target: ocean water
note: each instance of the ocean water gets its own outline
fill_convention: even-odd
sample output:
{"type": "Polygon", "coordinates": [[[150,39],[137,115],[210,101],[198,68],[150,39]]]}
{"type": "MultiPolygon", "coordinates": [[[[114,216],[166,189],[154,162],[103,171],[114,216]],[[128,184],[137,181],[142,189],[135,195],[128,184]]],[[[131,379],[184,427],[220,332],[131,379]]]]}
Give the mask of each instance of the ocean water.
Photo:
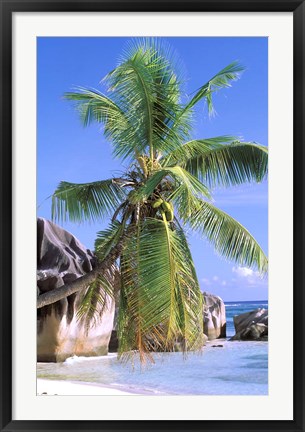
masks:
{"type": "Polygon", "coordinates": [[[233,319],[234,316],[237,315],[254,310],[258,308],[263,308],[268,309],[268,300],[264,301],[245,301],[225,302],[226,309],[227,329],[227,337],[232,337],[235,333],[233,319]]]}
{"type": "MultiPolygon", "coordinates": [[[[87,382],[114,387],[119,389],[147,394],[192,395],[268,395],[268,342],[241,341],[230,341],[226,338],[210,341],[200,354],[188,354],[185,359],[181,353],[159,354],[155,356],[155,364],[142,367],[136,359],[133,363],[121,364],[114,353],[103,357],[73,357],[68,359],[63,363],[37,363],[37,374],[38,378],[87,382]]],[[[234,335],[233,316],[248,311],[261,307],[267,308],[269,303],[265,302],[232,302],[226,303],[227,320],[227,337],[234,335]]]]}

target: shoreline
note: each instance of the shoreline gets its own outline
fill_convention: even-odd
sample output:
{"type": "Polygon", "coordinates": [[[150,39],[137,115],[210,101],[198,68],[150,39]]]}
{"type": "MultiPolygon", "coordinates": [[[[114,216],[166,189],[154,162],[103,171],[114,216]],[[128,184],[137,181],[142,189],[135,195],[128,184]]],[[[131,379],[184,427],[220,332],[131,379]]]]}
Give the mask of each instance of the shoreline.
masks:
{"type": "Polygon", "coordinates": [[[163,355],[158,361],[155,368],[139,379],[139,371],[134,371],[136,380],[130,379],[129,371],[119,367],[115,376],[107,383],[99,382],[99,373],[104,361],[110,360],[106,365],[111,369],[117,353],[112,353],[108,356],[96,357],[80,357],[74,356],[69,358],[63,363],[64,371],[56,364],[42,363],[37,363],[37,383],[36,392],[37,396],[141,396],[159,396],[199,394],[204,395],[218,395],[229,394],[246,395],[266,394],[268,386],[268,379],[266,375],[266,356],[268,356],[268,341],[232,341],[224,338],[208,342],[202,354],[191,356],[188,362],[177,353],[172,353],[175,361],[163,361],[163,355]],[[248,360],[247,367],[243,372],[246,377],[245,384],[241,383],[239,378],[240,372],[238,367],[245,367],[244,359],[248,360]],[[167,374],[173,375],[182,379],[183,386],[177,387],[172,379],[167,379],[167,374]],[[201,374],[204,367],[207,369],[200,383],[190,377],[197,373],[201,374]],[[223,365],[222,358],[226,353],[230,368],[223,365]],[[256,383],[257,365],[262,378],[261,382],[256,383]],[[263,357],[259,360],[254,356],[256,347],[263,357]],[[215,373],[214,363],[218,368],[215,373]],[[87,382],[87,378],[95,380],[87,382]],[[248,390],[245,392],[246,381],[248,390]]]}
{"type": "Polygon", "coordinates": [[[122,396],[155,395],[167,395],[164,393],[155,393],[147,390],[143,390],[121,389],[114,385],[108,385],[91,382],[76,381],[56,380],[41,378],[37,378],[36,396],[41,396],[92,396],[122,396]]]}
{"type": "Polygon", "coordinates": [[[109,396],[114,395],[114,396],[125,395],[138,395],[142,393],[129,392],[119,389],[114,386],[100,385],[97,383],[93,383],[78,381],[55,380],[42,378],[37,378],[37,395],[42,396],[53,396],[57,395],[64,396],[62,395],[70,396],[81,395],[79,396],[88,395],[105,395],[109,396]]]}

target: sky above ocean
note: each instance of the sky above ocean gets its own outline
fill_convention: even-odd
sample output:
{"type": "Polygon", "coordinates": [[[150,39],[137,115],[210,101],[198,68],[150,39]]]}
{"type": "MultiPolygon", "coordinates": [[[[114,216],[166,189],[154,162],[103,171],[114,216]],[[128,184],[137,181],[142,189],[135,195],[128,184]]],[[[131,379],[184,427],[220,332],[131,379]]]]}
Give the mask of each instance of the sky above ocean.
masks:
{"type": "MultiPolygon", "coordinates": [[[[38,216],[51,219],[51,199],[45,199],[52,194],[60,181],[89,182],[110,177],[125,169],[119,160],[113,159],[110,145],[103,135],[101,125],[94,124],[87,128],[83,127],[72,105],[63,99],[63,94],[79,86],[103,89],[99,81],[116,66],[129,38],[48,37],[37,39],[37,171],[37,194],[38,216]]],[[[187,84],[186,89],[188,94],[192,94],[217,72],[235,60],[239,60],[246,69],[239,80],[233,83],[231,88],[221,90],[214,97],[216,116],[209,118],[204,102],[198,105],[192,138],[200,139],[223,135],[232,135],[247,141],[253,141],[268,146],[268,38],[221,38],[184,38],[166,38],[182,61],[187,84]]],[[[218,256],[207,242],[195,234],[189,233],[189,239],[202,291],[213,292],[227,301],[262,299],[268,298],[268,278],[261,279],[255,271],[237,265],[218,256]]],[[[260,184],[249,184],[227,189],[217,189],[213,191],[214,204],[234,217],[252,233],[266,253],[268,253],[268,187],[266,181],[260,184]]],[[[93,248],[96,232],[106,227],[107,220],[94,224],[79,224],[65,223],[61,225],[76,236],[87,248],[93,248]]]]}

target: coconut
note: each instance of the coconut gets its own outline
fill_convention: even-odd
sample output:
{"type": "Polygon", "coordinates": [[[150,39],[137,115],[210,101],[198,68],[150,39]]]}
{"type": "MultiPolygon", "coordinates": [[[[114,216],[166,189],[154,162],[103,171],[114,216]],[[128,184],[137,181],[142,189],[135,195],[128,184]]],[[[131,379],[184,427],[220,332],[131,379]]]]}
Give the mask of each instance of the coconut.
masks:
{"type": "Polygon", "coordinates": [[[162,207],[165,212],[171,210],[172,210],[171,207],[170,203],[165,201],[163,201],[162,206],[162,207]]]}
{"type": "Polygon", "coordinates": [[[172,222],[174,217],[174,214],[172,210],[170,209],[165,212],[166,219],[168,222],[172,222]]]}
{"type": "Polygon", "coordinates": [[[158,199],[152,203],[152,207],[155,209],[161,206],[163,203],[164,202],[162,198],[160,198],[158,199]]]}

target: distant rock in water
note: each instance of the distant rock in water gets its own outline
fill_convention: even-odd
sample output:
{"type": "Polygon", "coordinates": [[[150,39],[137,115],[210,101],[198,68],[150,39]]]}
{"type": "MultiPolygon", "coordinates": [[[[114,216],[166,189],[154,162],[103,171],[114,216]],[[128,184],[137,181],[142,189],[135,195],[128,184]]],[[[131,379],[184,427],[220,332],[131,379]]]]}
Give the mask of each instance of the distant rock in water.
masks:
{"type": "MultiPolygon", "coordinates": [[[[84,292],[73,294],[66,298],[37,310],[37,361],[50,362],[63,361],[72,355],[84,356],[104,355],[108,353],[108,345],[113,327],[114,309],[114,300],[105,294],[106,304],[106,311],[101,311],[97,323],[88,330],[83,321],[79,321],[76,316],[77,310],[84,292]]],[[[96,259],[92,252],[84,247],[73,235],[57,225],[43,218],[38,218],[37,223],[37,290],[38,294],[52,290],[74,280],[91,271],[96,265],[96,259]]]]}
{"type": "Polygon", "coordinates": [[[236,334],[229,340],[249,340],[268,341],[268,310],[263,308],[259,308],[249,312],[244,313],[233,318],[236,334]]]}
{"type": "Polygon", "coordinates": [[[226,338],[226,314],[225,305],[222,299],[215,295],[205,292],[203,294],[204,305],[203,308],[204,330],[204,334],[211,340],[219,338],[226,338]]]}

